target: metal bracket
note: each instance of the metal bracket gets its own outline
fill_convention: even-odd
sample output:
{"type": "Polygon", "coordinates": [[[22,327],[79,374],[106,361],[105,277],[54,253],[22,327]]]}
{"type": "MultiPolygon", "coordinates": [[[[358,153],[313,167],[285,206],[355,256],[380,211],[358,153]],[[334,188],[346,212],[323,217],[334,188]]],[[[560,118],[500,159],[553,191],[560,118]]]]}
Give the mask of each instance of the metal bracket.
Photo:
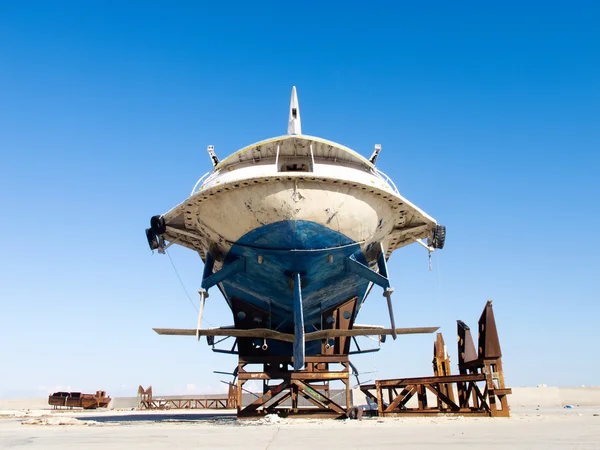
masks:
{"type": "Polygon", "coordinates": [[[369,281],[382,287],[384,290],[383,296],[386,297],[392,332],[391,334],[393,339],[397,339],[393,309],[391,299],[391,295],[394,290],[390,285],[388,274],[387,265],[385,258],[385,254],[381,245],[381,251],[377,260],[379,273],[376,272],[356,260],[356,253],[347,258],[347,270],[356,274],[369,281]]]}
{"type": "Polygon", "coordinates": [[[391,334],[394,341],[397,337],[393,308],[391,299],[391,295],[394,290],[389,284],[389,278],[388,274],[387,263],[385,259],[385,253],[382,246],[384,245],[380,244],[380,253],[378,259],[378,265],[379,271],[388,281],[388,286],[384,288],[383,296],[386,297],[388,309],[390,320],[391,334]]]}
{"type": "MultiPolygon", "coordinates": [[[[382,288],[386,289],[390,287],[389,278],[388,280],[386,271],[383,275],[372,270],[367,266],[357,261],[355,253],[346,259],[347,265],[347,271],[350,272],[355,273],[365,279],[372,282],[377,285],[381,286],[382,288]]],[[[381,267],[380,270],[381,273],[381,267]]]]}

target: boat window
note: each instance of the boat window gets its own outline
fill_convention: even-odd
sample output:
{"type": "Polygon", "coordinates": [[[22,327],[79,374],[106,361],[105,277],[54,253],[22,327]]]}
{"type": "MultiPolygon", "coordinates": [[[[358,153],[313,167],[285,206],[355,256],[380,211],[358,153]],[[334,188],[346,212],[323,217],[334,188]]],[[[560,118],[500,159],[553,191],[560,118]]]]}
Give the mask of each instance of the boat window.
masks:
{"type": "Polygon", "coordinates": [[[282,172],[308,172],[309,168],[307,164],[299,163],[286,163],[288,164],[283,164],[280,170],[282,172]]]}

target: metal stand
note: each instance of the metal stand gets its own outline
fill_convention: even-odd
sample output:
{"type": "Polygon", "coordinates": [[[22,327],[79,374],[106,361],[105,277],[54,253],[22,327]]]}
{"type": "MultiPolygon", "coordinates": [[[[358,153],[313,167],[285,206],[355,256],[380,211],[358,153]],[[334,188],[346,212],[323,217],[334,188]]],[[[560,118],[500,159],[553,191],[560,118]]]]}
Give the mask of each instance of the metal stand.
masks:
{"type": "Polygon", "coordinates": [[[450,363],[441,334],[438,334],[434,348],[434,377],[377,380],[374,384],[360,386],[366,396],[378,404],[378,416],[454,414],[500,417],[509,417],[510,413],[506,396],[511,394],[511,389],[505,387],[502,367],[500,346],[491,301],[488,301],[479,322],[479,354],[475,352],[469,329],[463,322],[458,321],[458,333],[459,375],[450,375],[450,363]],[[435,407],[428,407],[428,393],[434,396],[438,403],[435,407]],[[409,401],[416,395],[415,406],[409,406],[409,401]],[[455,401],[454,385],[456,385],[458,402],[455,401]]]}
{"type": "Polygon", "coordinates": [[[234,385],[229,384],[229,392],[227,397],[197,398],[154,398],[152,392],[152,386],[146,389],[141,386],[138,389],[138,409],[143,410],[154,410],[158,409],[162,410],[177,409],[235,409],[237,405],[234,385]]]}
{"type": "MultiPolygon", "coordinates": [[[[434,376],[439,377],[446,377],[451,375],[450,359],[446,348],[442,333],[437,333],[434,345],[434,355],[433,362],[432,360],[434,376]]],[[[440,394],[447,397],[453,404],[455,401],[454,392],[451,383],[441,383],[439,386],[440,394]]],[[[451,407],[442,401],[438,396],[437,399],[437,405],[439,409],[447,409],[451,407]]]]}
{"type": "Polygon", "coordinates": [[[459,401],[467,405],[471,397],[475,407],[486,410],[492,417],[510,417],[510,412],[506,396],[512,393],[511,389],[505,387],[504,376],[502,365],[502,355],[492,305],[492,301],[488,301],[478,323],[478,355],[476,354],[469,327],[461,321],[457,321],[458,335],[459,372],[458,373],[485,376],[485,389],[482,394],[474,383],[459,383],[458,388],[459,401]]]}
{"type": "Polygon", "coordinates": [[[348,356],[343,355],[323,356],[305,356],[305,368],[301,370],[289,370],[294,365],[291,357],[240,357],[238,364],[237,395],[237,418],[251,418],[263,416],[269,414],[290,415],[308,417],[334,418],[345,417],[351,406],[350,374],[348,356]],[[251,380],[263,380],[263,395],[257,398],[245,407],[243,401],[244,384],[251,380]],[[332,398],[329,382],[339,379],[345,386],[345,406],[332,398]],[[261,365],[261,371],[250,371],[249,365],[261,365]],[[342,365],[340,370],[332,370],[331,365],[342,365]],[[300,402],[303,397],[308,402],[300,402]],[[277,380],[276,384],[268,383],[277,380]]]}

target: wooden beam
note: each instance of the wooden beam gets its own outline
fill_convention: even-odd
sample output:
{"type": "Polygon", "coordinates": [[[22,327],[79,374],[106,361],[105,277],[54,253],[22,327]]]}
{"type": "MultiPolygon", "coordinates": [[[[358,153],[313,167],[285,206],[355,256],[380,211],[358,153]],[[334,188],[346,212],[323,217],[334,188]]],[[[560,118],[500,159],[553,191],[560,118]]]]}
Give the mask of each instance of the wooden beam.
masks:
{"type": "MultiPolygon", "coordinates": [[[[392,330],[388,328],[354,328],[349,330],[324,330],[308,333],[304,336],[306,341],[310,341],[330,338],[356,336],[375,336],[390,335],[392,334],[392,330]]],[[[416,327],[414,328],[396,328],[395,330],[397,334],[428,334],[436,332],[440,327],[416,327]]]]}
{"type": "Polygon", "coordinates": [[[159,328],[152,328],[155,332],[161,335],[192,336],[196,336],[197,331],[200,336],[216,336],[239,337],[254,337],[272,339],[287,342],[294,342],[294,334],[283,333],[269,329],[263,328],[249,329],[249,330],[230,328],[215,328],[198,330],[193,329],[159,328]]]}

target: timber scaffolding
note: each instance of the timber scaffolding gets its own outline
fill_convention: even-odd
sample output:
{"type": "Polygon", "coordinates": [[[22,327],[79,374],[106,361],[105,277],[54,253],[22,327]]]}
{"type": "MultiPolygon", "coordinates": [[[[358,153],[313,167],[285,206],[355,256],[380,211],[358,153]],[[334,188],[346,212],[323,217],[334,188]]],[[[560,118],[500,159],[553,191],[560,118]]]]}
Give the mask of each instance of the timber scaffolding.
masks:
{"type": "Polygon", "coordinates": [[[376,380],[375,384],[363,385],[360,388],[370,400],[377,403],[377,412],[379,416],[424,415],[449,414],[500,417],[509,417],[510,413],[507,398],[512,392],[510,388],[505,388],[500,345],[492,307],[492,301],[488,301],[479,321],[478,352],[476,352],[469,327],[462,321],[457,321],[458,333],[458,375],[451,375],[449,357],[447,353],[442,334],[438,333],[434,344],[433,377],[376,380]],[[434,397],[436,402],[435,406],[428,406],[428,393],[434,397]],[[413,406],[408,405],[415,395],[417,400],[413,406]]]}
{"type": "Polygon", "coordinates": [[[162,410],[175,409],[235,409],[237,405],[236,401],[237,399],[233,385],[229,383],[229,392],[227,396],[215,396],[203,398],[182,398],[178,397],[168,398],[154,398],[152,392],[152,386],[146,389],[141,386],[138,389],[138,409],[143,410],[153,410],[158,409],[162,410]]]}

